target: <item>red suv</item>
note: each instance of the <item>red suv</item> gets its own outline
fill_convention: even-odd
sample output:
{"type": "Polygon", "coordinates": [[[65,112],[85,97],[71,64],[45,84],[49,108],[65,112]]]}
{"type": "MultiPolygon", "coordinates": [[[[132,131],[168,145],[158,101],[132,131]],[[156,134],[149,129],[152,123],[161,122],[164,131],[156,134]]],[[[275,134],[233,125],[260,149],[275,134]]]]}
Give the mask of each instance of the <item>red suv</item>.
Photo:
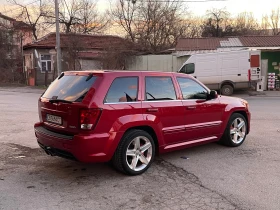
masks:
{"type": "Polygon", "coordinates": [[[50,155],[54,155],[85,162],[104,162],[111,161],[117,169],[127,174],[134,175],[140,174],[147,170],[153,161],[156,152],[162,153],[211,142],[218,141],[226,145],[234,147],[243,143],[250,128],[250,113],[248,109],[248,103],[244,100],[232,97],[218,96],[216,92],[210,90],[191,76],[185,74],[165,72],[93,71],[63,72],[55,81],[54,81],[40,98],[38,103],[40,122],[35,124],[35,132],[39,145],[50,155]]]}

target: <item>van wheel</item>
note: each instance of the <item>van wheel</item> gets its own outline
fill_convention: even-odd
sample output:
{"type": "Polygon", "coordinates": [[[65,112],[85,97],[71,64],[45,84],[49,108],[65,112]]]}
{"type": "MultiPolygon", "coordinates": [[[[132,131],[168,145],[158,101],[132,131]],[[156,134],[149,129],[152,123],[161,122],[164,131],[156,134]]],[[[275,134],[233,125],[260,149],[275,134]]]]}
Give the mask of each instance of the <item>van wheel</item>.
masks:
{"type": "Polygon", "coordinates": [[[229,96],[233,94],[233,90],[234,90],[232,86],[230,85],[223,85],[221,89],[221,94],[224,95],[229,96]]]}
{"type": "Polygon", "coordinates": [[[151,136],[146,132],[142,130],[138,130],[134,129],[129,131],[124,135],[119,144],[112,159],[113,166],[118,170],[126,174],[131,175],[137,175],[141,174],[147,170],[150,166],[154,159],[155,153],[155,145],[153,140],[151,136]]]}
{"type": "Polygon", "coordinates": [[[246,139],[247,131],[247,121],[244,116],[238,113],[234,113],[230,118],[222,138],[219,142],[227,146],[234,147],[240,146],[245,140],[246,139]]]}

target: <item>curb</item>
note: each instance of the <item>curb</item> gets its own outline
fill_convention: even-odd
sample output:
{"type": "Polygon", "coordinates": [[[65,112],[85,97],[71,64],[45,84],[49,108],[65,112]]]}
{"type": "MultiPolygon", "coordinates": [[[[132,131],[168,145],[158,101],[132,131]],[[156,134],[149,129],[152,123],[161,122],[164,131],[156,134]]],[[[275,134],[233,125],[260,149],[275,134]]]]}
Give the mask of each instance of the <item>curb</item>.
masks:
{"type": "Polygon", "coordinates": [[[249,97],[250,96],[265,97],[280,97],[280,91],[265,91],[263,92],[248,92],[249,97]]]}

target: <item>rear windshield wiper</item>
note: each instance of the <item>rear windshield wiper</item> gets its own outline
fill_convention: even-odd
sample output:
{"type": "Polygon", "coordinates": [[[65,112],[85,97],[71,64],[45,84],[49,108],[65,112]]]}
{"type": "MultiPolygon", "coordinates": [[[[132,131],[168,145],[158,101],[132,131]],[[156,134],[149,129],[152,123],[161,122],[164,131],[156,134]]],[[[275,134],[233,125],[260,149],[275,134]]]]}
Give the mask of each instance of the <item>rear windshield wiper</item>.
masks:
{"type": "Polygon", "coordinates": [[[58,78],[58,80],[62,78],[64,76],[64,72],[62,72],[58,78]]]}
{"type": "Polygon", "coordinates": [[[52,103],[60,102],[65,103],[74,103],[71,101],[69,101],[61,99],[50,99],[49,102],[52,103]]]}
{"type": "Polygon", "coordinates": [[[79,97],[75,102],[81,102],[84,98],[88,92],[87,90],[86,92],[79,97]]]}
{"type": "Polygon", "coordinates": [[[93,76],[93,73],[90,73],[87,78],[86,81],[86,82],[90,80],[93,76]]]}

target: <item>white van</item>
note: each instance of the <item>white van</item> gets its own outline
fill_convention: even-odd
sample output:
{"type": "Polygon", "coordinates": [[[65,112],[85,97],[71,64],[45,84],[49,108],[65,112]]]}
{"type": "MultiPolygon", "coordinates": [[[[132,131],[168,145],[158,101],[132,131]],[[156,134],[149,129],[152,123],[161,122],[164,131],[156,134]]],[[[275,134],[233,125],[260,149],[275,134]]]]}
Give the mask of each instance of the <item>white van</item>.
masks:
{"type": "Polygon", "coordinates": [[[231,95],[235,89],[242,89],[251,87],[252,82],[256,82],[261,79],[261,71],[260,67],[261,63],[261,52],[256,50],[235,50],[237,51],[232,51],[209,53],[191,55],[188,59],[183,65],[178,72],[188,74],[190,74],[208,86],[209,89],[220,90],[222,95],[231,95]]]}

